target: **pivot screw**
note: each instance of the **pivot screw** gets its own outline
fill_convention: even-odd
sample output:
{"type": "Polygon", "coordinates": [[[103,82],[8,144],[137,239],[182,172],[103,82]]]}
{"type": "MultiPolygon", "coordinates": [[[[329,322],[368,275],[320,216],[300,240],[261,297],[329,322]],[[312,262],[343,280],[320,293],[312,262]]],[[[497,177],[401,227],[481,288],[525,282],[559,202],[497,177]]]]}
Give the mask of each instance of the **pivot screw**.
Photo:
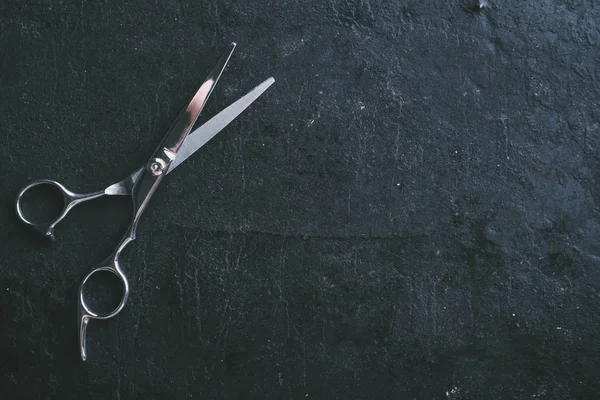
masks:
{"type": "Polygon", "coordinates": [[[149,169],[151,173],[155,176],[158,176],[162,174],[165,168],[166,164],[164,160],[157,158],[156,157],[149,165],[149,169]]]}

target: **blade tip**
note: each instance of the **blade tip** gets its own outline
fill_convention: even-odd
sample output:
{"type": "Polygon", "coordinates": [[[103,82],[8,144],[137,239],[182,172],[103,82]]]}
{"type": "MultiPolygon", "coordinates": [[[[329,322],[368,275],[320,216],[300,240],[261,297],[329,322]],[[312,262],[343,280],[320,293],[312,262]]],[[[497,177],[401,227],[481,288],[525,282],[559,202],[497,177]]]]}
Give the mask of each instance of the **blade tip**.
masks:
{"type": "Polygon", "coordinates": [[[273,84],[275,83],[275,79],[272,77],[270,77],[264,81],[260,86],[265,86],[265,90],[273,84]]]}

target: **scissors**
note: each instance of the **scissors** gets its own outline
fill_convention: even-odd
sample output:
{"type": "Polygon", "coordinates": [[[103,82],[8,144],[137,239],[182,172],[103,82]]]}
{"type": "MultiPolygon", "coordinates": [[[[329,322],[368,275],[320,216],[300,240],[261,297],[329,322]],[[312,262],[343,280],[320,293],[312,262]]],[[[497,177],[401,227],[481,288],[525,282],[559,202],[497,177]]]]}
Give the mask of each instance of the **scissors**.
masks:
{"type": "Polygon", "coordinates": [[[16,211],[19,218],[26,224],[46,236],[53,238],[54,228],[67,214],[72,208],[84,202],[106,195],[130,195],[133,201],[133,218],[125,235],[113,253],[103,262],[86,275],[79,288],[78,303],[78,323],[80,356],[84,362],[87,358],[86,345],[86,335],[88,322],[94,319],[101,320],[114,317],[122,310],[129,296],[129,284],[119,264],[119,257],[124,248],[136,238],[136,229],[141,216],[153,194],[164,177],[205,144],[245,110],[253,102],[275,81],[272,77],[266,80],[240,99],[235,102],[190,134],[191,130],[211,93],[227,64],[237,44],[232,43],[227,52],[222,56],[187,106],[181,113],[170,128],[160,144],[147,162],[123,180],[100,191],[84,194],[79,194],[71,191],[61,184],[53,180],[44,179],[33,181],[20,191],[16,199],[16,211]],[[60,215],[53,220],[45,223],[36,223],[28,220],[23,211],[22,200],[25,193],[32,188],[40,185],[50,185],[58,188],[63,197],[63,207],[60,215]],[[93,276],[103,270],[115,274],[121,282],[123,295],[120,302],[114,310],[106,313],[94,312],[85,301],[84,292],[86,283],[93,276]]]}

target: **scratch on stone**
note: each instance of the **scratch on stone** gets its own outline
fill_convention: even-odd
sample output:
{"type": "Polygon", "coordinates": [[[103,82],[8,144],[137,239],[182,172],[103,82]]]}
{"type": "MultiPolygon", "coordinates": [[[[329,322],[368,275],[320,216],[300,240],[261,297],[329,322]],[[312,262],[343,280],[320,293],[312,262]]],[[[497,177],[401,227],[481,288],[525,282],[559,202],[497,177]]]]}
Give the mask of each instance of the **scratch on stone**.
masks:
{"type": "Polygon", "coordinates": [[[53,38],[52,45],[53,60],[54,78],[55,84],[54,91],[54,95],[56,95],[58,91],[58,70],[57,65],[56,48],[54,39],[53,38]]]}
{"type": "Polygon", "coordinates": [[[239,144],[238,151],[241,167],[240,165],[241,172],[242,188],[241,194],[243,198],[245,193],[246,188],[245,167],[242,148],[243,139],[243,135],[238,135],[238,140],[239,144]]]}
{"type": "Polygon", "coordinates": [[[119,400],[121,399],[120,394],[121,380],[121,376],[120,367],[117,366],[117,381],[116,398],[119,400]]]}
{"type": "Polygon", "coordinates": [[[398,125],[397,129],[395,141],[395,151],[394,156],[396,161],[399,161],[399,157],[400,141],[400,128],[398,125]]]}
{"type": "Polygon", "coordinates": [[[236,269],[239,269],[241,256],[242,256],[246,238],[245,236],[246,235],[242,236],[242,241],[239,247],[239,249],[236,260],[236,269]]]}
{"type": "Polygon", "coordinates": [[[194,275],[195,289],[195,298],[196,308],[195,317],[198,330],[201,332],[201,315],[200,310],[201,302],[200,287],[198,279],[198,269],[195,269],[194,275]]]}
{"type": "Polygon", "coordinates": [[[510,159],[509,150],[508,126],[507,122],[508,120],[508,116],[504,113],[500,115],[500,119],[502,122],[504,129],[505,144],[505,148],[506,160],[510,159]]]}
{"type": "Polygon", "coordinates": [[[80,29],[83,33],[84,29],[84,16],[83,18],[84,12],[83,14],[84,4],[85,0],[81,0],[80,7],[80,11],[79,9],[80,15],[79,17],[80,21],[80,29]]]}
{"type": "Polygon", "coordinates": [[[347,202],[347,213],[349,219],[351,215],[351,190],[349,187],[348,191],[347,202]]]}
{"type": "Polygon", "coordinates": [[[226,345],[227,334],[228,334],[229,321],[226,321],[224,325],[221,329],[219,333],[219,337],[217,343],[217,347],[221,342],[223,343],[223,347],[221,348],[225,349],[226,345]]]}
{"type": "Polygon", "coordinates": [[[303,386],[306,386],[306,375],[307,377],[306,370],[307,363],[306,360],[306,344],[303,340],[303,367],[302,380],[303,386]]]}
{"type": "Polygon", "coordinates": [[[308,82],[305,82],[300,88],[298,93],[297,102],[298,104],[302,104],[302,97],[306,87],[308,84],[308,82]]]}
{"type": "Polygon", "coordinates": [[[299,39],[301,40],[293,43],[289,43],[283,46],[283,56],[284,58],[294,53],[305,44],[305,40],[303,39],[299,39]]]}
{"type": "Polygon", "coordinates": [[[181,312],[185,312],[186,309],[184,299],[184,292],[180,277],[179,275],[175,275],[176,283],[178,289],[179,299],[179,307],[181,311],[181,312]]]}

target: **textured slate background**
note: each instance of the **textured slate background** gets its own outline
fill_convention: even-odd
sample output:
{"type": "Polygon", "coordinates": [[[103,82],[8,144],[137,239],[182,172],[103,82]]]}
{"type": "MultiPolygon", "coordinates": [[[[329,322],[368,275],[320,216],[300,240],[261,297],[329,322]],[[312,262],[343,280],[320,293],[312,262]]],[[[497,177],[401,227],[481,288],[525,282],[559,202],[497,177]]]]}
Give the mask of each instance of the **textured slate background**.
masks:
{"type": "Polygon", "coordinates": [[[422,399],[595,398],[599,389],[600,345],[599,149],[600,7],[592,0],[488,1],[481,10],[468,0],[396,1],[361,0],[281,1],[28,1],[7,0],[0,3],[0,241],[0,392],[3,399],[276,398],[360,399],[375,398],[422,399]],[[239,45],[203,116],[205,120],[272,74],[278,82],[233,125],[166,179],[143,217],[137,240],[124,260],[133,291],[125,310],[114,319],[89,323],[89,363],[79,362],[76,333],[76,294],[81,278],[113,249],[129,222],[131,208],[126,198],[102,199],[78,208],[57,228],[57,242],[49,243],[16,221],[13,197],[31,178],[53,178],[78,191],[96,190],[119,180],[143,162],[231,40],[239,45]]]}

